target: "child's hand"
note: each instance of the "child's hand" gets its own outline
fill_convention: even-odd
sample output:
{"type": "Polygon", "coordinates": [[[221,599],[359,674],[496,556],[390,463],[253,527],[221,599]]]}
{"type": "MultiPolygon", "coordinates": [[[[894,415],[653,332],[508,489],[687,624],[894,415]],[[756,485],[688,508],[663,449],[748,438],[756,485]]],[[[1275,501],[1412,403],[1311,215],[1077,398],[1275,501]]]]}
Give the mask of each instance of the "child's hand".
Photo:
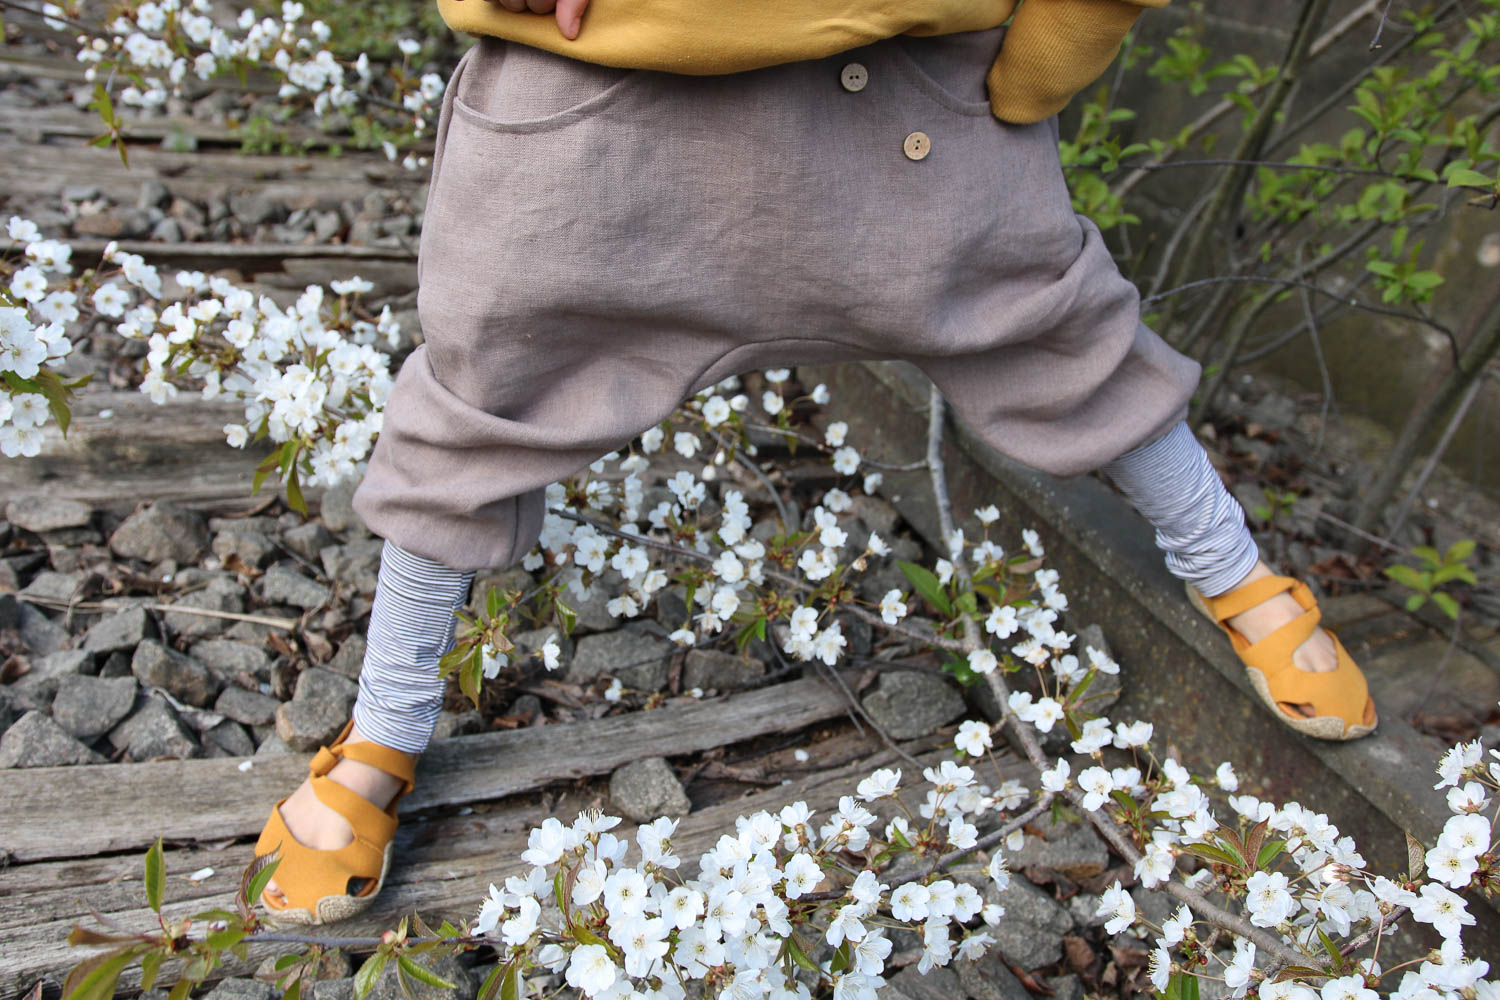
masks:
{"type": "Polygon", "coordinates": [[[534,13],[543,14],[554,11],[559,28],[564,36],[571,40],[578,36],[583,14],[590,0],[490,0],[511,11],[522,12],[529,10],[534,13]]]}

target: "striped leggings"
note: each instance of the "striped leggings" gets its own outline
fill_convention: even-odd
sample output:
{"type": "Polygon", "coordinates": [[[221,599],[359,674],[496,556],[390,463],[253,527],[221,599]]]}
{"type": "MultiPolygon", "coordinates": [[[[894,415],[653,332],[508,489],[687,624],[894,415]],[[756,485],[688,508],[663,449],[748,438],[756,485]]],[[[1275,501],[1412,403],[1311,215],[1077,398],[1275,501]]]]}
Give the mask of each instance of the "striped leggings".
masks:
{"type": "MultiPolygon", "coordinates": [[[[437,672],[437,661],[453,642],[455,627],[453,612],[465,603],[474,576],[415,555],[387,542],[383,550],[354,719],[358,731],[377,743],[410,753],[422,753],[431,737],[440,709],[445,684],[437,672]]],[[[1185,423],[1179,423],[1169,433],[1106,464],[1102,470],[1154,527],[1169,571],[1211,597],[1227,592],[1250,572],[1259,557],[1239,504],[1227,493],[1204,452],[1185,423]]]]}

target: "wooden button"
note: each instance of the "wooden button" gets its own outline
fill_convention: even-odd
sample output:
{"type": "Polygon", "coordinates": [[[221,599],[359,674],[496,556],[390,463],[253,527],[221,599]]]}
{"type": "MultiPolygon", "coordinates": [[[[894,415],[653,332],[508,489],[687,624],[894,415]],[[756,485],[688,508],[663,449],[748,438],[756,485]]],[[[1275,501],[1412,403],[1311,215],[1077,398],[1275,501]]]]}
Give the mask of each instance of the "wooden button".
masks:
{"type": "Polygon", "coordinates": [[[862,91],[867,84],[869,79],[868,69],[862,64],[857,62],[851,62],[843,67],[840,77],[840,81],[845,90],[852,93],[862,91]]]}
{"type": "Polygon", "coordinates": [[[921,161],[928,155],[931,149],[931,140],[924,132],[916,131],[907,136],[903,145],[905,156],[914,161],[921,161]]]}

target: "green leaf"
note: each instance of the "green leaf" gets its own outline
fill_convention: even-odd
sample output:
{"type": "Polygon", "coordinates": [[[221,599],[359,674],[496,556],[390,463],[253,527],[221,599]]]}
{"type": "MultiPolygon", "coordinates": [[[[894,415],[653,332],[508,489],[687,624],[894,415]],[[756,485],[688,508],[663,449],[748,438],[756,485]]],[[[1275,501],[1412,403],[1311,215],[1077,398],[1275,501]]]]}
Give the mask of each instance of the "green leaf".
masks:
{"type": "Polygon", "coordinates": [[[222,930],[209,934],[206,939],[206,943],[212,948],[219,950],[225,950],[232,947],[245,937],[247,931],[242,927],[229,927],[222,930]]]}
{"type": "Polygon", "coordinates": [[[257,857],[243,872],[237,902],[245,914],[259,900],[266,886],[271,880],[280,860],[279,847],[269,854],[257,857]]]}
{"type": "Polygon", "coordinates": [[[821,975],[822,971],[806,954],[796,940],[795,936],[790,936],[785,939],[787,952],[797,965],[808,971],[821,975]]]}
{"type": "Polygon", "coordinates": [[[486,596],[486,605],[488,617],[493,618],[499,614],[502,606],[502,598],[497,588],[491,587],[486,596]]]}
{"type": "Polygon", "coordinates": [[[1445,592],[1439,591],[1432,594],[1432,600],[1447,614],[1450,619],[1457,620],[1459,616],[1459,605],[1453,597],[1445,592]]]}
{"type": "Polygon", "coordinates": [[[851,951],[848,941],[843,941],[835,952],[829,970],[831,974],[838,974],[851,966],[851,951]]]}
{"type": "Polygon", "coordinates": [[[440,976],[411,959],[405,955],[397,955],[398,968],[407,975],[425,984],[436,988],[452,990],[457,989],[457,985],[440,976]]]}
{"type": "Polygon", "coordinates": [[[159,836],[146,854],[144,881],[148,906],[155,912],[160,913],[161,903],[165,887],[162,841],[159,836]]]}
{"type": "Polygon", "coordinates": [[[489,973],[481,985],[476,996],[476,1000],[492,1000],[502,988],[502,981],[510,969],[509,963],[502,963],[496,965],[489,973]]]}
{"type": "Polygon", "coordinates": [[[917,591],[935,607],[948,617],[952,615],[952,605],[937,578],[932,572],[914,563],[900,560],[897,565],[903,574],[917,591]]]}
{"type": "Polygon", "coordinates": [[[281,972],[297,964],[303,960],[305,956],[296,954],[284,955],[277,959],[273,966],[273,970],[277,972],[281,972]]]}
{"type": "Polygon", "coordinates": [[[1241,867],[1243,859],[1238,859],[1221,848],[1205,844],[1189,844],[1182,849],[1187,852],[1203,859],[1233,867],[1241,867]]]}
{"type": "Polygon", "coordinates": [[[285,990],[282,995],[281,1000],[300,1000],[301,985],[302,979],[299,977],[292,982],[285,990]]]}
{"type": "Polygon", "coordinates": [[[1461,187],[1475,187],[1487,189],[1494,189],[1497,184],[1497,180],[1472,169],[1456,169],[1448,173],[1447,184],[1448,188],[1461,187]]]}
{"type": "Polygon", "coordinates": [[[518,967],[510,967],[508,973],[502,982],[500,1000],[519,1000],[520,994],[520,973],[518,967]]]}
{"type": "Polygon", "coordinates": [[[1199,986],[1199,981],[1196,976],[1189,974],[1184,974],[1184,979],[1182,987],[1182,1000],[1199,1000],[1200,993],[1199,986]]]}
{"type": "Polygon", "coordinates": [[[64,985],[63,1000],[111,1000],[115,987],[122,972],[133,960],[137,952],[132,948],[125,948],[82,963],[70,972],[64,985]]]}
{"type": "Polygon", "coordinates": [[[1273,840],[1263,844],[1257,854],[1256,865],[1258,869],[1264,869],[1281,853],[1285,846],[1285,840],[1273,840]]]}
{"type": "Polygon", "coordinates": [[[1470,539],[1464,539],[1454,543],[1444,555],[1443,562],[1447,564],[1460,563],[1469,559],[1474,553],[1476,546],[1475,540],[1470,539]]]}
{"type": "Polygon", "coordinates": [[[142,992],[149,991],[153,985],[163,957],[161,952],[151,951],[141,957],[141,977],[140,988],[142,992]]]}
{"type": "Polygon", "coordinates": [[[1405,603],[1404,608],[1410,612],[1414,612],[1426,602],[1427,596],[1421,593],[1417,593],[1410,596],[1405,603]]]}
{"type": "Polygon", "coordinates": [[[355,975],[353,987],[353,1000],[364,1000],[373,988],[380,974],[390,957],[389,952],[377,951],[363,964],[355,975]]]}
{"type": "Polygon", "coordinates": [[[294,462],[288,471],[285,483],[288,505],[296,512],[305,515],[307,511],[307,505],[300,487],[298,479],[298,468],[294,462]]]}

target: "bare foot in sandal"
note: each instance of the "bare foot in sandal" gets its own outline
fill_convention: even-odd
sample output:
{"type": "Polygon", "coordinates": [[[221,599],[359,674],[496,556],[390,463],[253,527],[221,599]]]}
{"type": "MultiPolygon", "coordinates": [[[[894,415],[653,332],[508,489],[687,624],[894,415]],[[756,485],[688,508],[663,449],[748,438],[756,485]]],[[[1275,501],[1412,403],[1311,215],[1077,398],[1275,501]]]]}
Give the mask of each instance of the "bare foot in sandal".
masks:
{"type": "MultiPolygon", "coordinates": [[[[354,842],[354,833],[349,821],[343,815],[320,800],[313,786],[314,777],[310,776],[279,807],[278,811],[287,832],[300,846],[318,851],[338,851],[354,842]]],[[[371,764],[340,754],[340,759],[326,772],[327,779],[347,789],[377,809],[385,810],[402,790],[405,780],[371,764]]],[[[263,899],[272,910],[283,910],[292,905],[273,877],[263,895],[263,899]]],[[[346,750],[362,743],[377,747],[352,726],[340,745],[346,750]]],[[[360,896],[372,880],[350,877],[346,890],[348,896],[360,896]]],[[[287,875],[293,874],[284,862],[277,872],[287,875]]]]}
{"type": "MultiPolygon", "coordinates": [[[[1226,619],[1226,623],[1253,644],[1268,636],[1276,630],[1304,614],[1304,609],[1289,593],[1283,592],[1276,595],[1242,613],[1226,619]]],[[[1322,629],[1318,627],[1309,638],[1297,647],[1292,656],[1293,665],[1299,670],[1310,673],[1333,672],[1337,667],[1337,653],[1332,638],[1322,629]]],[[[1236,584],[1234,590],[1258,579],[1277,575],[1261,560],[1247,576],[1236,584]]],[[[1305,717],[1311,718],[1315,714],[1313,705],[1303,703],[1294,707],[1305,717]]]]}

